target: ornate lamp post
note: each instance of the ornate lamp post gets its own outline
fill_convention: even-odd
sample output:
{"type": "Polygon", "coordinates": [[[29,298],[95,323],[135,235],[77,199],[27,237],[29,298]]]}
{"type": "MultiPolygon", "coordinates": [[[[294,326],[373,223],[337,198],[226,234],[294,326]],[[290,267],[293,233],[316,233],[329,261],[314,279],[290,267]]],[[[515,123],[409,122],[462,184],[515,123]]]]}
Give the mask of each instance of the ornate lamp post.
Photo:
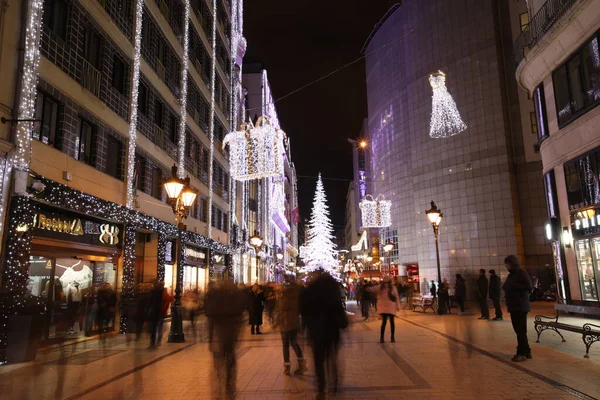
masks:
{"type": "Polygon", "coordinates": [[[259,252],[261,247],[263,243],[263,239],[256,231],[255,234],[249,238],[249,244],[255,249],[256,259],[256,278],[258,284],[260,260],[259,252]]]}
{"type": "MultiPolygon", "coordinates": [[[[439,226],[443,217],[443,214],[440,209],[439,210],[434,202],[435,201],[431,201],[431,208],[428,210],[426,210],[426,214],[432,226],[434,234],[436,250],[437,267],[438,277],[438,289],[440,286],[442,281],[441,274],[438,240],[439,234],[439,226]]],[[[438,307],[437,312],[440,316],[447,313],[446,306],[446,301],[438,297],[438,307]]]]}
{"type": "Polygon", "coordinates": [[[390,269],[391,265],[390,261],[391,261],[389,254],[394,248],[394,243],[390,241],[388,241],[383,247],[384,252],[386,253],[386,257],[385,257],[388,261],[388,273],[390,273],[390,269]]]}
{"type": "Polygon", "coordinates": [[[190,187],[190,181],[188,176],[185,180],[178,178],[177,168],[174,164],[172,168],[172,176],[163,184],[176,219],[178,231],[178,235],[176,243],[176,271],[177,279],[176,283],[175,298],[171,310],[171,327],[168,339],[168,342],[184,342],[185,340],[182,328],[182,317],[180,312],[181,304],[182,278],[181,280],[182,260],[181,261],[182,238],[182,232],[187,228],[183,221],[188,216],[190,208],[194,203],[198,193],[190,187]]]}

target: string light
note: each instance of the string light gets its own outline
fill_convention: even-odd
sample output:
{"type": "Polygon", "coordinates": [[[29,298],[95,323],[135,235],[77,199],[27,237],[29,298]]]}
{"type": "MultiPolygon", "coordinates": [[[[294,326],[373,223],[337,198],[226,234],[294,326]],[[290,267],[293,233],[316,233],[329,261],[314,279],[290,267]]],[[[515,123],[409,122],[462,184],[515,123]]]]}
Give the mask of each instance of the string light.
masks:
{"type": "Polygon", "coordinates": [[[10,175],[10,165],[8,165],[7,161],[4,154],[4,156],[0,156],[0,236],[3,229],[4,213],[5,209],[4,208],[4,197],[5,193],[4,188],[7,187],[6,177],[10,175]]]}
{"type": "Polygon", "coordinates": [[[435,138],[446,138],[457,134],[465,130],[467,127],[463,121],[452,97],[448,92],[446,85],[446,75],[441,71],[436,71],[429,76],[429,81],[433,90],[432,103],[432,111],[430,125],[430,137],[435,138]]]}
{"type": "Polygon", "coordinates": [[[185,156],[186,134],[187,99],[188,81],[189,55],[189,36],[190,14],[190,0],[185,0],[184,9],[184,24],[183,47],[183,60],[181,82],[181,91],[180,102],[181,106],[180,111],[180,120],[178,144],[179,148],[179,165],[178,172],[179,178],[183,179],[185,176],[185,156]]]}
{"type": "MultiPolygon", "coordinates": [[[[29,3],[25,36],[25,45],[23,63],[23,72],[21,84],[21,91],[19,101],[19,105],[18,120],[32,120],[35,116],[35,108],[39,71],[39,67],[41,32],[43,12],[43,0],[30,0],[29,3]]],[[[16,150],[14,163],[18,169],[28,170],[31,154],[31,142],[33,122],[29,121],[18,122],[16,134],[16,150]]]]}
{"type": "Polygon", "coordinates": [[[304,272],[310,272],[321,269],[328,273],[339,280],[340,276],[334,269],[337,265],[337,252],[335,242],[334,244],[333,226],[330,220],[326,197],[321,177],[319,173],[308,230],[308,238],[304,246],[301,247],[301,257],[305,263],[304,272]]]}
{"type": "Polygon", "coordinates": [[[367,195],[359,204],[359,208],[361,209],[362,222],[363,228],[383,228],[391,226],[391,200],[385,200],[383,195],[378,196],[375,200],[371,195],[367,195]]]}
{"type": "Polygon", "coordinates": [[[143,10],[144,0],[136,0],[135,19],[134,52],[132,79],[132,89],[130,101],[129,136],[127,159],[127,177],[126,181],[127,187],[127,192],[126,205],[129,209],[133,207],[135,194],[134,182],[135,176],[135,158],[137,138],[137,124],[138,108],[137,110],[138,101],[140,74],[141,46],[143,10]]]}
{"type": "Polygon", "coordinates": [[[216,69],[216,36],[217,32],[216,28],[217,24],[217,0],[212,0],[213,10],[212,37],[211,83],[210,91],[211,95],[210,113],[209,130],[209,139],[210,143],[209,150],[209,155],[210,159],[209,166],[209,187],[208,204],[207,235],[210,239],[212,236],[212,219],[213,189],[214,148],[214,141],[215,97],[216,69]]]}

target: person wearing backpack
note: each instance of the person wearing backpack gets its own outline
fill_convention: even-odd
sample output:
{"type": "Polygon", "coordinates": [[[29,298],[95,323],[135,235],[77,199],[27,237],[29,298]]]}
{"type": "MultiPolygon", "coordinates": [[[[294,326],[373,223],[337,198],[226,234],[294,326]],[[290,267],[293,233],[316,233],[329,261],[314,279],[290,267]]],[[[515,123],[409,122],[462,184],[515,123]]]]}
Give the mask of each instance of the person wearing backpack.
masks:
{"type": "Polygon", "coordinates": [[[395,320],[396,311],[400,309],[399,298],[398,292],[392,283],[390,277],[386,275],[380,285],[376,286],[372,286],[368,288],[368,291],[377,295],[378,312],[382,317],[382,321],[380,335],[380,343],[384,343],[384,335],[388,319],[390,321],[391,337],[391,343],[395,342],[395,320]]]}

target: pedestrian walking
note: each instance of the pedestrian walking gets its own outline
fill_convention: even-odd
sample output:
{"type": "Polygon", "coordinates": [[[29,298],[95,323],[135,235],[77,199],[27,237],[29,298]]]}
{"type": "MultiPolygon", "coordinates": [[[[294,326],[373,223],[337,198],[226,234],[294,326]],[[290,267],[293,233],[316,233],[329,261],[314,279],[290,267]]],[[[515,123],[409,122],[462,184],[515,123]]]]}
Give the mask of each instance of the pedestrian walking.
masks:
{"type": "Polygon", "coordinates": [[[349,300],[354,300],[354,293],[355,295],[354,288],[355,288],[354,283],[350,283],[348,287],[349,291],[349,300]]]}
{"type": "Polygon", "coordinates": [[[517,352],[511,360],[515,362],[521,362],[532,358],[531,349],[528,344],[527,331],[527,315],[530,310],[530,302],[529,295],[533,288],[531,280],[527,272],[520,268],[520,264],[518,258],[514,255],[508,255],[504,261],[505,265],[509,272],[507,279],[502,287],[505,293],[506,304],[517,339],[518,344],[517,348],[517,352]]]}
{"type": "Polygon", "coordinates": [[[263,313],[265,298],[263,291],[259,285],[256,282],[252,287],[252,288],[249,294],[248,302],[249,314],[249,323],[251,326],[251,334],[263,334],[260,331],[260,327],[263,322],[263,313]]]}
{"type": "Polygon", "coordinates": [[[465,309],[466,287],[465,279],[460,274],[456,274],[455,297],[460,309],[459,315],[464,315],[465,309]]]}
{"type": "Polygon", "coordinates": [[[438,291],[438,306],[439,308],[439,304],[445,304],[449,314],[451,313],[451,305],[449,293],[449,286],[448,282],[446,278],[443,278],[442,282],[439,286],[438,291]]]}
{"type": "Polygon", "coordinates": [[[436,282],[434,281],[432,281],[431,284],[430,293],[431,295],[435,300],[437,292],[436,282]]]}
{"type": "Polygon", "coordinates": [[[325,399],[326,387],[326,379],[329,379],[333,393],[337,393],[338,383],[337,353],[340,341],[340,330],[346,328],[348,324],[348,319],[341,303],[337,283],[333,277],[322,271],[318,271],[311,274],[309,282],[301,297],[301,313],[303,322],[307,329],[312,346],[314,361],[315,374],[317,378],[318,394],[318,399],[325,399]],[[330,374],[329,378],[325,377],[327,370],[330,374]]]}
{"type": "Polygon", "coordinates": [[[98,290],[97,297],[97,323],[100,334],[107,332],[111,321],[114,319],[115,311],[117,300],[116,293],[109,282],[105,282],[102,287],[98,290]]]}
{"type": "Polygon", "coordinates": [[[492,269],[488,271],[490,275],[489,282],[489,297],[492,301],[495,309],[495,318],[492,319],[495,321],[499,321],[503,320],[503,316],[502,309],[500,304],[501,290],[501,282],[500,277],[496,275],[496,270],[492,269]]]}
{"type": "Polygon", "coordinates": [[[209,329],[209,344],[213,357],[214,367],[217,374],[218,388],[218,399],[224,385],[228,398],[235,398],[236,368],[237,364],[235,354],[236,345],[242,323],[242,317],[245,306],[245,295],[234,283],[225,280],[223,283],[212,287],[205,297],[205,306],[209,329]]]}
{"type": "Polygon", "coordinates": [[[277,308],[278,321],[282,339],[284,364],[284,374],[289,376],[291,369],[289,346],[291,346],[297,356],[298,366],[294,373],[296,375],[300,375],[307,371],[306,364],[302,350],[297,341],[298,330],[301,328],[300,317],[300,299],[301,287],[291,280],[282,289],[277,308]]]}
{"type": "Polygon", "coordinates": [[[481,316],[477,319],[484,320],[488,320],[490,319],[488,303],[488,284],[489,286],[488,280],[485,274],[487,272],[483,269],[480,269],[479,276],[477,280],[477,296],[480,306],[481,312],[481,316]]]}
{"type": "Polygon", "coordinates": [[[173,298],[164,286],[164,281],[156,281],[153,288],[150,293],[148,303],[148,323],[150,338],[150,349],[154,349],[161,344],[163,333],[163,325],[164,319],[168,314],[170,304],[173,300],[173,298]]]}
{"type": "Polygon", "coordinates": [[[365,322],[369,320],[369,309],[371,301],[371,297],[369,292],[368,290],[369,284],[365,281],[363,281],[361,285],[360,292],[360,297],[362,316],[365,322]]]}
{"type": "Polygon", "coordinates": [[[380,332],[380,343],[384,343],[384,336],[387,323],[389,319],[391,334],[391,342],[395,343],[395,319],[396,311],[399,310],[399,296],[397,291],[390,279],[389,276],[385,276],[381,284],[377,286],[370,287],[369,290],[372,294],[376,295],[379,308],[378,312],[382,317],[382,322],[380,332]]]}

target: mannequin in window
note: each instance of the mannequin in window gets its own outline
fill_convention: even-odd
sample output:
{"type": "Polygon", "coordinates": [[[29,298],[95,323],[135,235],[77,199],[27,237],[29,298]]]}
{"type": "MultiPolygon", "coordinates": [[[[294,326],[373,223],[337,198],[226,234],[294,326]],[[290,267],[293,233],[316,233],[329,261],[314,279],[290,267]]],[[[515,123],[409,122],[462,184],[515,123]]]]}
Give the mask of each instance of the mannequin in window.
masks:
{"type": "Polygon", "coordinates": [[[79,281],[74,281],[69,283],[66,289],[66,295],[71,325],[68,332],[70,334],[75,333],[74,327],[77,322],[79,332],[82,328],[81,321],[78,321],[79,311],[81,306],[82,298],[82,292],[79,281]]]}

